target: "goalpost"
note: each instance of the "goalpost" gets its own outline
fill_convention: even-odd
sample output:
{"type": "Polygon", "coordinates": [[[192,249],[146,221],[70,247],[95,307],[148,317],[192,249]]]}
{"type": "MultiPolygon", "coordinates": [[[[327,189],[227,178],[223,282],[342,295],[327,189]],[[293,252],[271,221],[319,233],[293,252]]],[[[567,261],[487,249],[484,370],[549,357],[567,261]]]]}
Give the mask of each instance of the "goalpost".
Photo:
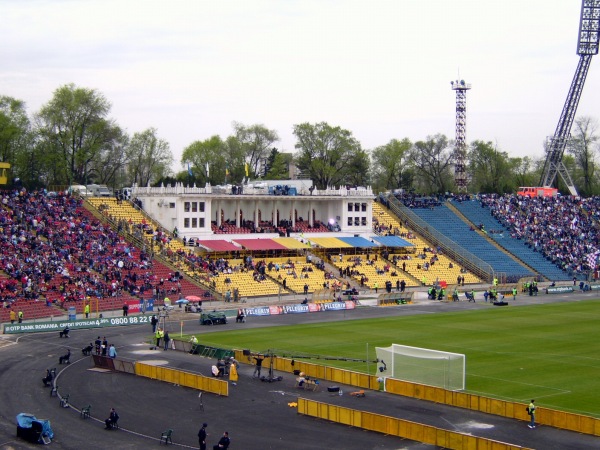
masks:
{"type": "Polygon", "coordinates": [[[464,354],[460,354],[395,344],[388,347],[376,347],[377,358],[379,365],[378,374],[383,376],[442,388],[455,391],[465,389],[465,381],[466,359],[464,354]]]}

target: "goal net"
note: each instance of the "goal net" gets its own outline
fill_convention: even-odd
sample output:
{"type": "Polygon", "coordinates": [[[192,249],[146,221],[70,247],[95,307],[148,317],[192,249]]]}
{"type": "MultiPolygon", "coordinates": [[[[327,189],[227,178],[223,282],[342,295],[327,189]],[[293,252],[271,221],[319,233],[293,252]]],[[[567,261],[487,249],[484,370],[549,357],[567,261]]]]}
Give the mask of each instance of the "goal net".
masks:
{"type": "Polygon", "coordinates": [[[422,348],[393,344],[389,347],[375,347],[378,361],[378,375],[423,384],[440,387],[453,391],[465,389],[465,355],[422,348]]]}

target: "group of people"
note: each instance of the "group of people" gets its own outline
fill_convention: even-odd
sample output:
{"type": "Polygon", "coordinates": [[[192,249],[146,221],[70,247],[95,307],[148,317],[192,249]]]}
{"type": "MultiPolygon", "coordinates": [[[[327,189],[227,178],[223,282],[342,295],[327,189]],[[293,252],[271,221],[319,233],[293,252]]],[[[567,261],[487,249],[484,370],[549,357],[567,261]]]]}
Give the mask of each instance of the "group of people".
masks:
{"type": "Polygon", "coordinates": [[[155,329],[155,337],[156,345],[155,345],[157,349],[161,347],[161,341],[163,342],[163,346],[164,352],[168,350],[171,343],[171,339],[169,335],[168,330],[164,330],[160,327],[155,329]]]}
{"type": "MultiPolygon", "coordinates": [[[[61,304],[66,308],[71,302],[82,302],[90,298],[98,298],[102,305],[102,299],[119,296],[137,298],[158,289],[158,280],[154,273],[151,255],[128,244],[114,230],[103,224],[83,207],[81,199],[66,193],[50,195],[44,190],[30,192],[23,188],[0,194],[3,207],[0,211],[0,226],[4,232],[0,235],[0,269],[7,273],[8,278],[0,281],[0,302],[15,314],[10,314],[10,321],[23,320],[23,312],[18,303],[24,300],[61,304]]],[[[165,284],[159,287],[164,291],[175,288],[177,283],[165,284]]]]}
{"type": "Polygon", "coordinates": [[[577,274],[585,273],[595,269],[595,258],[590,260],[589,256],[600,249],[600,232],[593,224],[600,219],[600,197],[585,198],[566,196],[529,198],[512,194],[502,195],[487,194],[479,196],[483,206],[489,208],[492,215],[507,228],[511,237],[525,241],[529,247],[540,253],[563,270],[577,274]]]}
{"type": "MultiPolygon", "coordinates": [[[[198,433],[199,442],[199,446],[200,450],[207,450],[207,445],[206,443],[208,435],[206,428],[208,427],[208,423],[203,423],[198,433]]],[[[213,450],[227,450],[231,442],[229,435],[227,431],[225,431],[218,441],[218,443],[213,446],[213,450]]]]}
{"type": "Polygon", "coordinates": [[[116,347],[111,342],[110,346],[106,337],[101,338],[98,335],[94,343],[95,354],[102,356],[107,356],[111,358],[117,358],[117,352],[116,347]]]}

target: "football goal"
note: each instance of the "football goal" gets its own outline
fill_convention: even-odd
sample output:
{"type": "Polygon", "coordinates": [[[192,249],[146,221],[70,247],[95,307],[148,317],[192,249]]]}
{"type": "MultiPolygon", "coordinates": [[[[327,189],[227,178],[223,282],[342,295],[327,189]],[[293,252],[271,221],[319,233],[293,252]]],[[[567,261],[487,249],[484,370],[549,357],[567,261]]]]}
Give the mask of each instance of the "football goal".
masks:
{"type": "Polygon", "coordinates": [[[427,385],[440,387],[455,391],[465,389],[465,354],[460,354],[402,345],[393,344],[389,347],[375,347],[378,361],[378,375],[427,385]]]}

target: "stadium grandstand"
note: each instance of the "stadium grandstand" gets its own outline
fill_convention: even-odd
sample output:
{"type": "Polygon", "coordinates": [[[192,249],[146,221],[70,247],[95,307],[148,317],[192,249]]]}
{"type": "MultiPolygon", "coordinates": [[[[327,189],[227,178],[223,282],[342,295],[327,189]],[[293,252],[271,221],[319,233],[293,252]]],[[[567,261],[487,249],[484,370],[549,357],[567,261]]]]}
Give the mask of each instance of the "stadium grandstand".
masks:
{"type": "Polygon", "coordinates": [[[525,198],[509,195],[426,197],[399,195],[374,196],[369,188],[316,190],[299,188],[280,191],[247,187],[234,192],[209,187],[201,188],[172,187],[133,189],[132,200],[85,196],[20,189],[2,191],[0,277],[0,292],[3,304],[0,321],[10,321],[10,309],[24,312],[24,320],[64,315],[71,306],[80,314],[88,304],[96,312],[119,309],[127,302],[153,301],[160,305],[165,298],[175,299],[189,296],[233,302],[276,296],[304,296],[307,300],[329,301],[340,298],[343,291],[355,289],[364,294],[426,290],[429,285],[467,289],[496,282],[513,283],[525,278],[541,281],[563,281],[593,276],[599,248],[597,225],[600,200],[567,197],[525,198]]]}

